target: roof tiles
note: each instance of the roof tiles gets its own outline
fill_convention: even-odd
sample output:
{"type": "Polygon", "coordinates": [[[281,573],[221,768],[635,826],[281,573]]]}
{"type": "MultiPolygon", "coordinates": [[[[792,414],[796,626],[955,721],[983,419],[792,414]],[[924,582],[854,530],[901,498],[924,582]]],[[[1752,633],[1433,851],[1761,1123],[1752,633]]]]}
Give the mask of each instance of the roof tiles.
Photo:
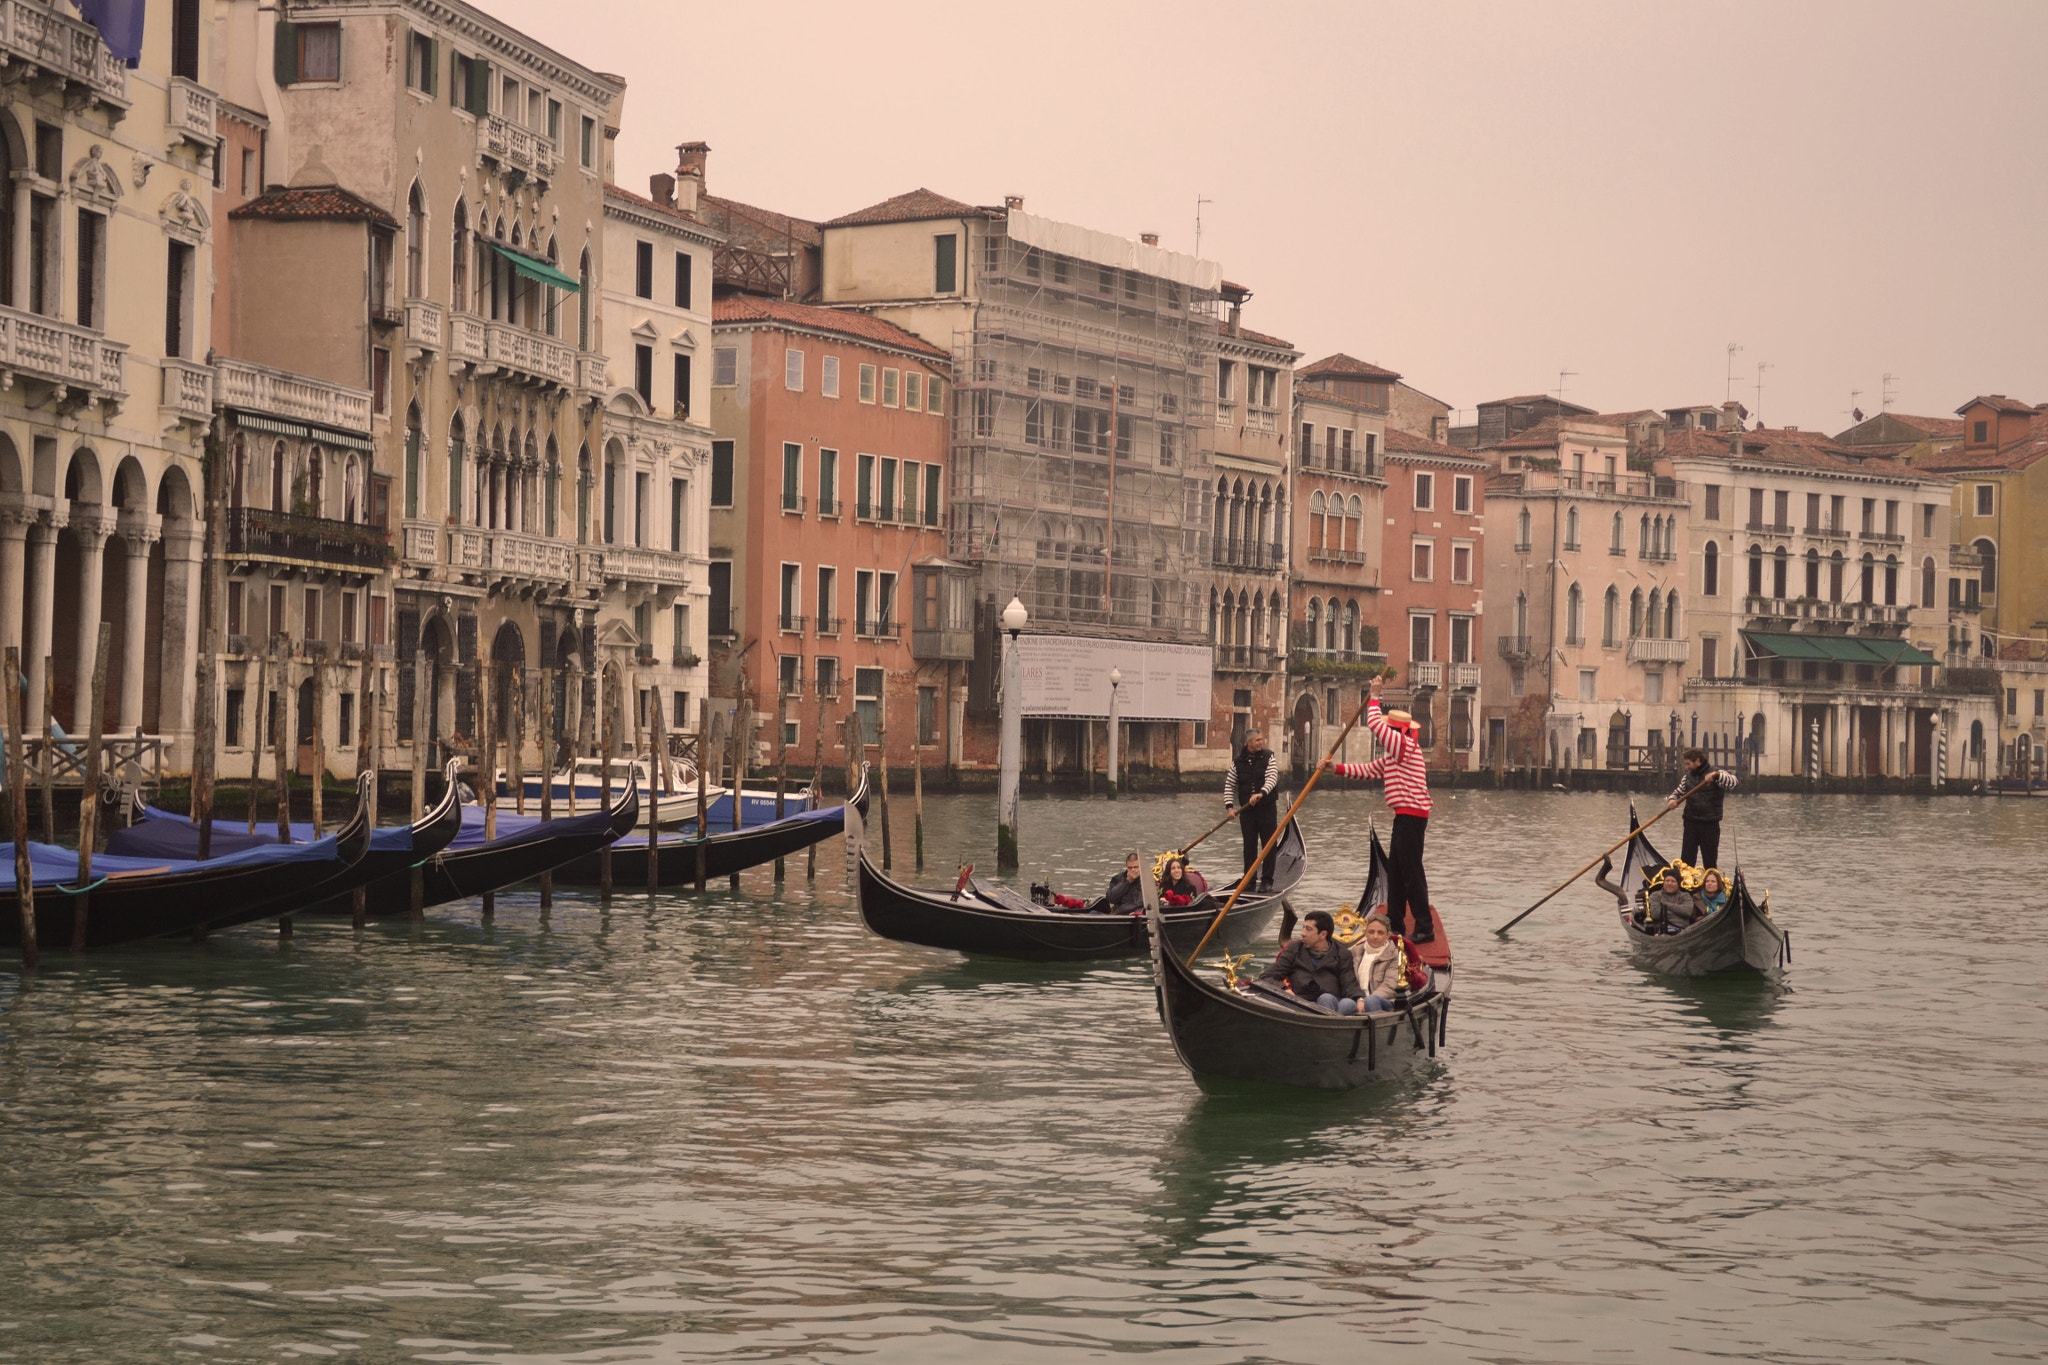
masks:
{"type": "Polygon", "coordinates": [[[397,220],[391,214],[338,185],[301,187],[277,187],[231,211],[229,217],[236,220],[253,219],[280,221],[365,221],[397,227],[397,220]]]}
{"type": "Polygon", "coordinates": [[[1338,352],[1298,370],[1298,375],[1303,378],[1334,377],[1389,381],[1401,378],[1400,373],[1338,352]]]}
{"type": "Polygon", "coordinates": [[[951,360],[948,353],[901,327],[864,313],[745,295],[735,295],[713,301],[713,325],[756,322],[777,323],[844,336],[848,339],[912,353],[945,365],[951,360]]]}
{"type": "Polygon", "coordinates": [[[972,216],[981,217],[990,216],[993,211],[974,206],[921,187],[877,204],[827,221],[823,227],[837,227],[912,222],[972,216]]]}

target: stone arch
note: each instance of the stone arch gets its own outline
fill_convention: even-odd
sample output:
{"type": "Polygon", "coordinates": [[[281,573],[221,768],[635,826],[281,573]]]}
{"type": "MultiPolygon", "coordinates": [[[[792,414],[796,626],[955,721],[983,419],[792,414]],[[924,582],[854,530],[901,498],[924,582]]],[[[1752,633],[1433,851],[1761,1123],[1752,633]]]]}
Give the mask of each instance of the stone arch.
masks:
{"type": "Polygon", "coordinates": [[[408,298],[427,298],[427,273],[426,238],[428,227],[428,218],[424,195],[420,184],[416,178],[409,189],[407,199],[406,287],[408,298]]]}
{"type": "Polygon", "coordinates": [[[1981,537],[1972,542],[1971,549],[1980,556],[1982,562],[1980,572],[1980,591],[1987,598],[1997,591],[1997,566],[1998,550],[1995,542],[1987,537],[1981,537]]]}
{"type": "Polygon", "coordinates": [[[65,470],[61,485],[65,501],[90,505],[101,505],[105,500],[101,470],[96,452],[88,445],[82,444],[75,448],[65,470]]]}
{"type": "Polygon", "coordinates": [[[623,473],[627,458],[626,447],[621,439],[614,437],[607,440],[604,448],[603,487],[601,496],[603,543],[615,544],[622,523],[629,522],[619,501],[631,485],[623,473]]]}
{"type": "Polygon", "coordinates": [[[0,432],[0,495],[6,495],[10,501],[18,501],[28,492],[28,471],[22,461],[17,447],[7,434],[0,432]]]}
{"type": "Polygon", "coordinates": [[[155,505],[157,513],[167,519],[182,522],[196,519],[197,506],[189,481],[183,470],[174,465],[165,471],[159,482],[155,505]]]}
{"type": "Polygon", "coordinates": [[[466,202],[458,195],[452,214],[451,255],[451,309],[460,313],[470,312],[470,268],[469,261],[471,249],[466,202]]]}
{"type": "Polygon", "coordinates": [[[1290,714],[1289,726],[1292,732],[1291,759],[1293,774],[1297,780],[1305,776],[1310,754],[1320,752],[1320,747],[1316,742],[1316,732],[1318,724],[1317,705],[1312,691],[1304,691],[1298,698],[1290,714]]]}
{"type": "Polygon", "coordinates": [[[446,755],[437,748],[456,731],[460,668],[455,656],[456,642],[453,620],[445,613],[434,609],[422,622],[418,647],[426,657],[426,676],[422,681],[427,688],[427,741],[437,746],[436,763],[444,762],[446,755]]]}
{"type": "Polygon", "coordinates": [[[497,739],[502,742],[512,741],[514,730],[511,714],[515,691],[521,688],[527,654],[524,637],[516,623],[508,620],[500,625],[491,642],[491,658],[493,666],[491,705],[492,711],[491,722],[497,739]]]}
{"type": "Polygon", "coordinates": [[[1648,596],[1644,617],[1642,634],[1649,639],[1657,636],[1661,613],[1661,591],[1654,587],[1648,596]]]}

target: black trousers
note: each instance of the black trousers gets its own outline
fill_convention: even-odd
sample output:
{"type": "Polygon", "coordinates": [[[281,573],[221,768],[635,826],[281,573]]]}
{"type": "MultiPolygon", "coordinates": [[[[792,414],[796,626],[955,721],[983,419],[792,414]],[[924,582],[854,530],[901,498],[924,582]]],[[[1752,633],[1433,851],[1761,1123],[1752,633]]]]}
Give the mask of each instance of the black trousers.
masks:
{"type": "MultiPolygon", "coordinates": [[[[1271,837],[1277,826],[1277,813],[1271,794],[1262,796],[1257,804],[1240,808],[1239,822],[1243,844],[1243,867],[1249,870],[1266,840],[1271,837]]],[[[1259,881],[1269,885],[1274,877],[1271,858],[1260,867],[1259,881]]]]}
{"type": "Polygon", "coordinates": [[[1700,821],[1684,819],[1681,859],[1694,866],[1718,867],[1718,851],[1721,829],[1720,821],[1700,821]]]}
{"type": "Polygon", "coordinates": [[[1392,931],[1414,938],[1433,933],[1423,858],[1428,817],[1397,813],[1394,817],[1391,842],[1388,852],[1388,914],[1392,931]],[[1404,911],[1413,917],[1413,932],[1404,926],[1404,911]]]}

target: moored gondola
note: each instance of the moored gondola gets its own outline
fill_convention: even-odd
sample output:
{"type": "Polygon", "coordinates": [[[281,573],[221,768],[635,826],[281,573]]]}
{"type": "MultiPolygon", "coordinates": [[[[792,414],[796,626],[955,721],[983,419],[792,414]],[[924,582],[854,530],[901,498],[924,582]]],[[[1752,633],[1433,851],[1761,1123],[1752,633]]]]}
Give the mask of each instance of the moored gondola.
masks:
{"type": "Polygon", "coordinates": [[[1638,918],[1646,883],[1668,864],[1640,828],[1631,803],[1628,828],[1634,832],[1627,845],[1622,872],[1618,913],[1623,932],[1638,963],[1665,975],[1696,976],[1743,966],[1771,974],[1790,962],[1790,936],[1772,921],[1766,905],[1757,905],[1741,872],[1723,876],[1729,887],[1728,906],[1673,935],[1643,927],[1638,918]]]}
{"type": "MultiPolygon", "coordinates": [[[[1048,908],[1013,890],[966,875],[953,893],[905,887],[878,870],[863,846],[859,860],[859,904],[864,924],[879,937],[971,954],[1031,961],[1097,961],[1140,957],[1146,952],[1147,934],[1142,916],[1048,908]]],[[[1257,939],[1304,874],[1306,852],[1298,821],[1290,821],[1271,857],[1275,869],[1272,890],[1241,896],[1214,937],[1219,946],[1238,949],[1257,939]]],[[[1191,905],[1164,912],[1165,931],[1182,951],[1191,951],[1207,931],[1229,892],[1215,889],[1191,905]]]]}
{"type": "MultiPolygon", "coordinates": [[[[184,934],[227,916],[254,918],[280,913],[303,899],[307,885],[330,884],[366,856],[371,833],[366,802],[359,800],[357,814],[334,835],[311,843],[261,846],[209,861],[95,855],[86,911],[87,947],[102,948],[156,936],[184,934]]],[[[48,845],[30,844],[37,942],[55,948],[72,943],[74,916],[82,898],[75,886],[77,852],[48,845]]],[[[0,946],[19,946],[20,911],[11,844],[0,844],[0,946]]],[[[367,791],[367,775],[358,790],[367,791]]]]}
{"type": "MultiPolygon", "coordinates": [[[[1344,1016],[1253,981],[1238,981],[1217,957],[1200,966],[1185,959],[1156,905],[1148,909],[1149,938],[1160,1012],[1178,1057],[1196,1081],[1264,1082],[1301,1088],[1348,1090],[1410,1073],[1431,1061],[1445,1040],[1452,975],[1448,937],[1434,912],[1436,941],[1424,947],[1429,981],[1419,990],[1396,1001],[1393,1010],[1366,1016],[1344,1016]]],[[[1384,859],[1375,833],[1371,844],[1374,872],[1384,859]]],[[[1371,874],[1361,910],[1372,905],[1371,874]]]]}
{"type": "MultiPolygon", "coordinates": [[[[702,842],[707,879],[724,877],[800,851],[843,831],[849,805],[865,819],[870,786],[865,764],[848,803],[802,812],[752,828],[714,834],[702,842]]],[[[658,885],[666,888],[695,884],[699,841],[692,837],[663,837],[656,847],[658,885]]],[[[624,836],[611,845],[613,886],[624,889],[646,886],[650,843],[644,832],[624,836]]],[[[595,885],[600,878],[599,855],[590,853],[557,870],[556,879],[565,884],[595,885]]]]}

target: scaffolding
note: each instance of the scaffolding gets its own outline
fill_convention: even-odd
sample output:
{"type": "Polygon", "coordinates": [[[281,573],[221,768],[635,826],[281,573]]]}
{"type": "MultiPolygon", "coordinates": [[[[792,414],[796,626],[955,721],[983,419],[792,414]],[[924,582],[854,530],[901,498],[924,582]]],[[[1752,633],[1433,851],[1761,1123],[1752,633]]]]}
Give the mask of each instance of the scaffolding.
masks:
{"type": "Polygon", "coordinates": [[[997,222],[984,242],[974,321],[955,336],[951,556],[979,567],[981,595],[999,607],[1013,595],[1047,628],[1189,642],[1207,640],[1201,588],[1208,576],[1218,292],[1213,288],[1046,250],[1007,234],[997,222]]]}

